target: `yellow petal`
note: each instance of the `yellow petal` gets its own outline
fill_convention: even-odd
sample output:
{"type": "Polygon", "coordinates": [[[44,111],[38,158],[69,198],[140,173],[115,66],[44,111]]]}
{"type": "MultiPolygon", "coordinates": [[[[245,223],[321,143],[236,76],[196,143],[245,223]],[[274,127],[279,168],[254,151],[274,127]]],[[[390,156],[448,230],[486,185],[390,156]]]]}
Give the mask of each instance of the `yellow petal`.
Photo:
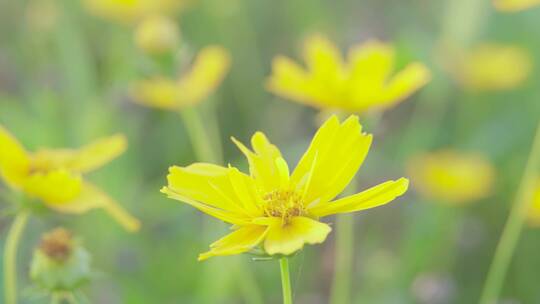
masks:
{"type": "Polygon", "coordinates": [[[245,225],[250,223],[250,219],[248,217],[217,208],[213,207],[197,201],[185,196],[179,195],[169,188],[163,187],[159,192],[166,194],[170,198],[181,201],[209,215],[225,222],[237,225],[245,225]]]}
{"type": "Polygon", "coordinates": [[[100,139],[77,150],[71,149],[41,149],[32,155],[32,162],[33,168],[47,170],[63,168],[72,171],[82,173],[92,171],[104,165],[120,155],[126,150],[127,142],[125,136],[119,134],[109,137],[100,139]]]}
{"type": "Polygon", "coordinates": [[[289,223],[283,224],[281,219],[276,218],[270,225],[264,243],[264,248],[267,253],[271,255],[278,254],[289,255],[303,248],[304,244],[316,244],[324,242],[331,229],[327,224],[305,217],[293,217],[289,223]]]}
{"type": "Polygon", "coordinates": [[[174,166],[169,169],[169,175],[167,176],[168,184],[167,188],[179,195],[187,197],[218,209],[225,210],[240,215],[247,215],[248,211],[244,209],[231,182],[228,168],[206,163],[196,163],[186,167],[182,167],[174,166]]]}
{"type": "Polygon", "coordinates": [[[233,167],[228,167],[228,176],[233,187],[239,202],[242,204],[244,210],[250,215],[254,217],[261,216],[263,212],[260,207],[262,204],[261,199],[257,191],[256,185],[253,179],[249,176],[241,172],[237,169],[233,167]]]}
{"type": "Polygon", "coordinates": [[[257,246],[263,239],[269,227],[254,225],[241,227],[210,245],[211,249],[207,252],[200,254],[198,260],[201,261],[205,260],[211,257],[218,256],[234,255],[246,252],[257,246]]]}
{"type": "Polygon", "coordinates": [[[65,213],[82,214],[92,209],[101,208],[105,210],[114,220],[128,231],[133,232],[139,230],[141,224],[138,219],[135,218],[122,208],[117,202],[95,186],[89,183],[83,182],[82,184],[80,193],[76,197],[69,201],[62,203],[49,203],[48,207],[57,211],[65,213]]]}
{"type": "Polygon", "coordinates": [[[540,228],[540,180],[536,182],[536,187],[533,194],[532,200],[529,211],[527,213],[527,221],[529,225],[529,226],[538,228],[539,226],[540,228]]]}
{"type": "Polygon", "coordinates": [[[256,132],[251,139],[251,143],[254,151],[249,150],[248,148],[234,138],[232,138],[233,141],[247,158],[249,163],[251,176],[254,178],[259,190],[264,193],[270,192],[279,188],[281,184],[280,173],[276,160],[282,158],[280,151],[276,146],[270,143],[264,134],[260,132],[256,132]]]}
{"type": "Polygon", "coordinates": [[[357,172],[368,152],[373,137],[361,132],[362,128],[358,121],[358,117],[353,115],[341,124],[334,115],[324,123],[315,135],[310,146],[299,162],[291,177],[291,183],[298,188],[304,188],[304,201],[307,206],[315,202],[328,202],[340,193],[348,184],[357,172]]]}
{"type": "Polygon", "coordinates": [[[405,193],[408,187],[409,182],[406,178],[401,178],[396,181],[389,181],[376,186],[357,194],[345,197],[332,202],[320,204],[310,209],[309,208],[309,213],[315,216],[320,217],[326,216],[339,213],[346,213],[359,211],[369,209],[389,203],[397,197],[405,193]]]}
{"type": "Polygon", "coordinates": [[[327,80],[334,81],[338,78],[343,77],[343,61],[339,50],[332,42],[322,35],[313,35],[306,40],[304,50],[304,55],[308,69],[312,75],[314,77],[321,80],[327,80]]]}
{"type": "Polygon", "coordinates": [[[4,127],[0,125],[0,174],[7,184],[15,188],[19,188],[24,178],[28,173],[30,164],[29,158],[25,150],[22,146],[4,127]]]}
{"type": "Polygon", "coordinates": [[[312,103],[309,92],[310,85],[308,82],[308,76],[305,70],[293,61],[291,59],[281,56],[277,56],[272,62],[272,74],[268,80],[267,85],[267,89],[272,92],[283,97],[315,105],[316,107],[317,103],[312,103]]]}
{"type": "Polygon", "coordinates": [[[82,181],[80,175],[75,174],[63,169],[59,169],[46,172],[37,172],[30,175],[22,183],[23,191],[33,197],[36,197],[42,200],[49,205],[62,205],[67,203],[80,195],[82,187],[82,181]]]}
{"type": "Polygon", "coordinates": [[[168,110],[173,110],[175,111],[181,108],[181,100],[179,88],[176,80],[174,80],[162,77],[155,77],[137,82],[131,89],[131,94],[133,97],[133,101],[145,106],[158,108],[168,110]]]}
{"type": "MultiPolygon", "coordinates": [[[[371,41],[364,44],[359,45],[352,48],[349,54],[349,61],[351,65],[351,85],[355,87],[354,89],[363,94],[370,93],[372,94],[381,89],[386,80],[392,71],[394,63],[394,49],[389,45],[376,41],[371,41]]],[[[372,96],[371,98],[376,97],[378,96],[372,96]]]]}
{"type": "Polygon", "coordinates": [[[219,86],[229,69],[230,63],[230,56],[227,50],[219,46],[209,46],[201,50],[196,59],[192,67],[190,72],[180,79],[178,83],[179,101],[180,106],[189,106],[200,102],[207,98],[219,86]]]}
{"type": "Polygon", "coordinates": [[[405,99],[429,82],[431,78],[431,74],[427,67],[420,63],[416,62],[410,64],[391,78],[385,88],[384,92],[381,96],[381,102],[377,107],[387,107],[395,104],[405,99]]]}
{"type": "Polygon", "coordinates": [[[347,75],[339,49],[329,40],[325,37],[320,35],[315,35],[308,38],[305,44],[304,51],[304,57],[308,68],[309,82],[306,88],[307,92],[312,100],[314,104],[318,104],[322,107],[338,107],[346,97],[347,83],[347,75]]]}
{"type": "Polygon", "coordinates": [[[117,202],[102,191],[93,185],[88,183],[83,183],[79,195],[69,201],[60,204],[54,203],[49,203],[48,206],[53,209],[65,213],[82,214],[92,209],[101,208],[105,210],[113,219],[128,231],[132,232],[137,231],[140,227],[140,221],[131,215],[120,206],[117,202]]]}
{"type": "Polygon", "coordinates": [[[503,11],[513,12],[527,9],[535,6],[540,5],[540,0],[493,0],[493,4],[498,10],[503,11]]]}

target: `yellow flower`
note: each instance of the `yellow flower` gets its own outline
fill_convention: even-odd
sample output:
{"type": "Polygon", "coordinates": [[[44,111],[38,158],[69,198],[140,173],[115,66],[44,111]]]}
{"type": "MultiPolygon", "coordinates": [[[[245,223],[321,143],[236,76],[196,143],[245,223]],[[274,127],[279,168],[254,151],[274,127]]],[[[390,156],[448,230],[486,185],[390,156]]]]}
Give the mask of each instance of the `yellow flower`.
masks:
{"type": "Polygon", "coordinates": [[[276,57],[273,62],[272,73],[267,83],[267,89],[280,96],[321,109],[344,110],[351,112],[361,113],[373,109],[383,109],[393,106],[406,98],[428,82],[430,78],[430,72],[423,64],[416,62],[410,64],[400,71],[392,75],[394,67],[394,47],[380,42],[374,41],[352,47],[348,54],[348,63],[344,63],[340,52],[329,40],[321,36],[313,36],[306,41],[304,52],[307,69],[303,68],[290,59],[282,56],[276,57]]]}
{"type": "Polygon", "coordinates": [[[524,10],[540,4],[540,0],[493,0],[493,3],[496,8],[501,11],[511,11],[509,12],[524,10]]]}
{"type": "Polygon", "coordinates": [[[176,24],[169,18],[161,16],[152,16],[143,20],[136,29],[135,34],[135,41],[138,47],[145,52],[151,54],[160,54],[170,52],[174,50],[178,46],[180,33],[179,32],[176,24]]]}
{"type": "Polygon", "coordinates": [[[436,152],[420,155],[412,159],[409,165],[409,174],[414,182],[413,185],[421,194],[429,198],[439,200],[445,203],[454,204],[461,204],[479,199],[487,196],[490,192],[493,182],[495,173],[493,167],[482,155],[476,154],[463,154],[455,151],[447,150],[442,150],[436,152]]]}
{"type": "Polygon", "coordinates": [[[532,204],[528,213],[527,214],[527,219],[529,226],[536,227],[540,227],[540,180],[536,181],[536,186],[534,191],[532,204]]]}
{"type": "Polygon", "coordinates": [[[19,142],[4,128],[0,124],[0,175],[9,186],[17,191],[21,191],[31,197],[39,199],[48,207],[59,212],[80,214],[95,208],[103,208],[122,225],[128,230],[133,231],[139,229],[139,221],[128,214],[111,198],[95,186],[83,179],[82,174],[95,170],[118,156],[124,152],[127,144],[124,136],[118,135],[98,140],[77,150],[71,149],[40,149],[33,153],[27,152],[19,142]]]}
{"type": "Polygon", "coordinates": [[[159,15],[170,15],[175,13],[182,9],[186,1],[172,0],[85,0],[86,8],[93,14],[114,21],[129,24],[133,24],[139,22],[148,16],[159,15]]]}
{"type": "Polygon", "coordinates": [[[230,56],[227,50],[219,46],[209,46],[201,50],[196,59],[190,71],[178,80],[173,80],[162,77],[156,77],[136,83],[133,89],[134,102],[147,106],[171,110],[179,110],[185,107],[192,106],[201,102],[211,94],[220,84],[228,71],[230,64],[230,56]]]}
{"type": "Polygon", "coordinates": [[[204,163],[196,163],[186,167],[172,166],[169,171],[168,185],[161,190],[170,197],[184,202],[216,218],[233,225],[233,232],[210,245],[210,251],[199,255],[199,261],[215,256],[231,255],[247,252],[259,246],[269,255],[289,255],[301,249],[304,244],[315,244],[323,242],[331,230],[329,225],[319,221],[320,217],[363,210],[386,204],[404,193],[408,186],[408,180],[404,178],[385,182],[360,193],[335,200],[355,175],[367,154],[373,137],[363,132],[357,116],[351,116],[342,123],[333,115],[321,127],[315,135],[308,149],[292,173],[277,147],[270,143],[264,134],[260,132],[255,133],[251,139],[252,151],[234,138],[233,141],[248,159],[250,170],[250,176],[231,166],[225,167],[204,163]]]}
{"type": "Polygon", "coordinates": [[[489,43],[484,43],[475,47],[467,53],[459,55],[455,60],[447,63],[447,68],[461,85],[474,90],[502,90],[511,89],[517,87],[523,83],[531,73],[533,63],[530,54],[524,49],[518,46],[489,43]]]}

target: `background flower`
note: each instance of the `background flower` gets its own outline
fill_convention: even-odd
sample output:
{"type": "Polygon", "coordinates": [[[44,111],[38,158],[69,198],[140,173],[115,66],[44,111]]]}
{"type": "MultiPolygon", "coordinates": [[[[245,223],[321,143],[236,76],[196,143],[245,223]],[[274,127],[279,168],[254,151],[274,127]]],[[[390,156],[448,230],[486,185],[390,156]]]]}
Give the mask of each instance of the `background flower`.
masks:
{"type": "Polygon", "coordinates": [[[139,221],[128,214],[111,198],[96,187],[82,178],[82,174],[95,170],[124,152],[127,145],[126,139],[121,134],[99,140],[78,150],[68,149],[40,149],[34,153],[27,153],[19,142],[0,125],[0,143],[2,150],[0,154],[0,172],[5,181],[15,190],[21,191],[31,197],[41,200],[47,207],[63,213],[82,213],[95,208],[102,208],[129,231],[139,230],[139,221]]]}
{"type": "Polygon", "coordinates": [[[495,171],[489,161],[483,156],[479,154],[463,153],[450,150],[443,150],[417,156],[411,160],[408,166],[408,171],[413,181],[413,185],[422,195],[445,203],[456,204],[461,204],[474,201],[488,196],[492,190],[495,171]]]}
{"type": "Polygon", "coordinates": [[[371,109],[384,109],[394,105],[407,97],[429,81],[430,74],[427,68],[422,64],[415,62],[408,65],[402,70],[393,75],[394,63],[394,50],[392,46],[376,41],[371,41],[361,45],[354,46],[349,50],[347,62],[343,61],[340,51],[325,37],[317,35],[307,39],[304,48],[303,56],[306,62],[307,68],[303,68],[290,59],[282,56],[276,57],[273,62],[273,71],[267,83],[268,89],[277,95],[321,109],[331,109],[362,113],[371,109]]]}
{"type": "Polygon", "coordinates": [[[179,110],[183,108],[195,105],[202,101],[215,91],[227,73],[230,65],[230,56],[226,49],[218,46],[209,46],[202,49],[197,56],[190,69],[182,76],[177,81],[159,76],[145,80],[140,81],[134,85],[132,92],[135,102],[139,103],[146,106],[155,107],[170,110],[179,110]]]}

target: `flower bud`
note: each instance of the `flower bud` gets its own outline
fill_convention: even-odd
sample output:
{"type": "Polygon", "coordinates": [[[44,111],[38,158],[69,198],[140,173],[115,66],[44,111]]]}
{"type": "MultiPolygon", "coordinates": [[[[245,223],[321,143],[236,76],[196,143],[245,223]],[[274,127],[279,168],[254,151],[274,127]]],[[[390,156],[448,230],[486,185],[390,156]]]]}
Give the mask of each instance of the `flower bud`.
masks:
{"type": "Polygon", "coordinates": [[[62,228],[57,228],[43,235],[40,245],[35,250],[31,264],[30,276],[35,283],[40,287],[50,292],[65,291],[72,291],[74,290],[89,280],[91,275],[90,264],[90,256],[88,252],[75,241],[74,241],[70,232],[62,228]]]}
{"type": "Polygon", "coordinates": [[[153,16],[147,18],[140,23],[135,32],[135,41],[138,47],[145,52],[153,55],[162,54],[173,51],[178,46],[180,33],[179,32],[177,26],[174,21],[166,17],[160,16],[153,16]]]}

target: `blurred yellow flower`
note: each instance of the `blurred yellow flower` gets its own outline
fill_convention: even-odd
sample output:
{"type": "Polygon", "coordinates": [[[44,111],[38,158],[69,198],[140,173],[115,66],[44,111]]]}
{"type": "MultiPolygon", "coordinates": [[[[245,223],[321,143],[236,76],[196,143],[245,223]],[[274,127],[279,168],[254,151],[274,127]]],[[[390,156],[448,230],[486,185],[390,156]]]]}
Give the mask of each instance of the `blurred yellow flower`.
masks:
{"type": "Polygon", "coordinates": [[[423,195],[429,198],[439,200],[446,203],[453,204],[460,204],[473,201],[487,196],[490,192],[495,175],[495,171],[491,164],[482,155],[476,154],[467,154],[449,150],[439,151],[414,157],[409,164],[409,174],[413,182],[413,186],[423,195]]]}
{"type": "Polygon", "coordinates": [[[80,214],[95,208],[103,208],[122,225],[128,230],[133,231],[139,229],[139,221],[128,214],[111,198],[95,186],[83,179],[82,174],[95,170],[118,156],[125,151],[127,144],[124,136],[118,135],[98,140],[77,150],[69,149],[40,149],[33,153],[27,152],[19,142],[4,128],[0,124],[0,175],[9,186],[17,191],[21,191],[31,197],[40,199],[46,206],[59,212],[80,214]]]}
{"type": "Polygon", "coordinates": [[[527,9],[537,5],[540,5],[540,0],[493,0],[493,3],[496,8],[501,11],[518,11],[527,9]]]}
{"type": "Polygon", "coordinates": [[[536,185],[533,196],[533,200],[529,211],[527,215],[528,224],[533,227],[540,227],[540,180],[536,181],[536,185]]]}
{"type": "Polygon", "coordinates": [[[143,20],[137,27],[135,33],[135,41],[138,47],[145,52],[151,54],[160,54],[174,51],[179,44],[179,40],[180,34],[176,24],[173,20],[163,16],[152,16],[143,20]]]}
{"type": "Polygon", "coordinates": [[[260,132],[255,133],[251,139],[253,151],[235,139],[232,139],[248,160],[250,169],[250,176],[231,166],[225,167],[204,163],[196,163],[186,167],[172,166],[169,171],[168,185],[161,190],[171,198],[182,201],[209,215],[233,225],[233,232],[210,245],[210,251],[200,255],[198,260],[204,260],[210,257],[244,253],[256,248],[260,245],[266,254],[273,255],[278,254],[289,255],[299,250],[306,244],[315,244],[323,242],[331,230],[329,225],[319,221],[319,218],[335,214],[359,211],[386,204],[404,193],[408,187],[408,180],[404,178],[385,182],[360,193],[334,200],[343,190],[353,178],[366,156],[373,137],[363,132],[357,116],[351,116],[342,123],[333,115],[321,127],[315,135],[308,149],[292,173],[277,147],[270,143],[264,134],[260,132]]]}
{"type": "Polygon", "coordinates": [[[450,60],[447,64],[447,68],[461,85],[474,90],[503,90],[515,88],[522,84],[530,74],[532,69],[533,61],[527,50],[517,46],[489,43],[485,43],[477,46],[468,52],[457,56],[456,60],[450,60]]]}
{"type": "Polygon", "coordinates": [[[309,38],[305,44],[304,53],[307,69],[303,68],[289,58],[279,56],[274,59],[272,66],[272,74],[267,81],[267,88],[272,92],[280,96],[321,109],[339,110],[360,113],[373,109],[385,109],[398,103],[426,84],[430,79],[430,72],[423,64],[416,62],[410,64],[397,73],[392,74],[394,67],[394,47],[374,40],[361,45],[353,46],[348,55],[348,63],[344,63],[339,50],[327,38],[317,35],[309,38]]]}
{"type": "Polygon", "coordinates": [[[178,80],[173,80],[162,77],[157,77],[141,81],[135,84],[133,91],[134,101],[140,104],[147,106],[171,110],[179,110],[188,106],[192,106],[201,102],[211,94],[219,86],[229,69],[230,63],[230,56],[227,50],[219,46],[209,46],[200,51],[190,71],[178,80]]]}
{"type": "Polygon", "coordinates": [[[186,1],[182,0],[84,0],[86,7],[92,14],[114,21],[129,24],[133,24],[142,21],[144,18],[155,15],[170,15],[175,13],[182,9],[186,1]]]}

